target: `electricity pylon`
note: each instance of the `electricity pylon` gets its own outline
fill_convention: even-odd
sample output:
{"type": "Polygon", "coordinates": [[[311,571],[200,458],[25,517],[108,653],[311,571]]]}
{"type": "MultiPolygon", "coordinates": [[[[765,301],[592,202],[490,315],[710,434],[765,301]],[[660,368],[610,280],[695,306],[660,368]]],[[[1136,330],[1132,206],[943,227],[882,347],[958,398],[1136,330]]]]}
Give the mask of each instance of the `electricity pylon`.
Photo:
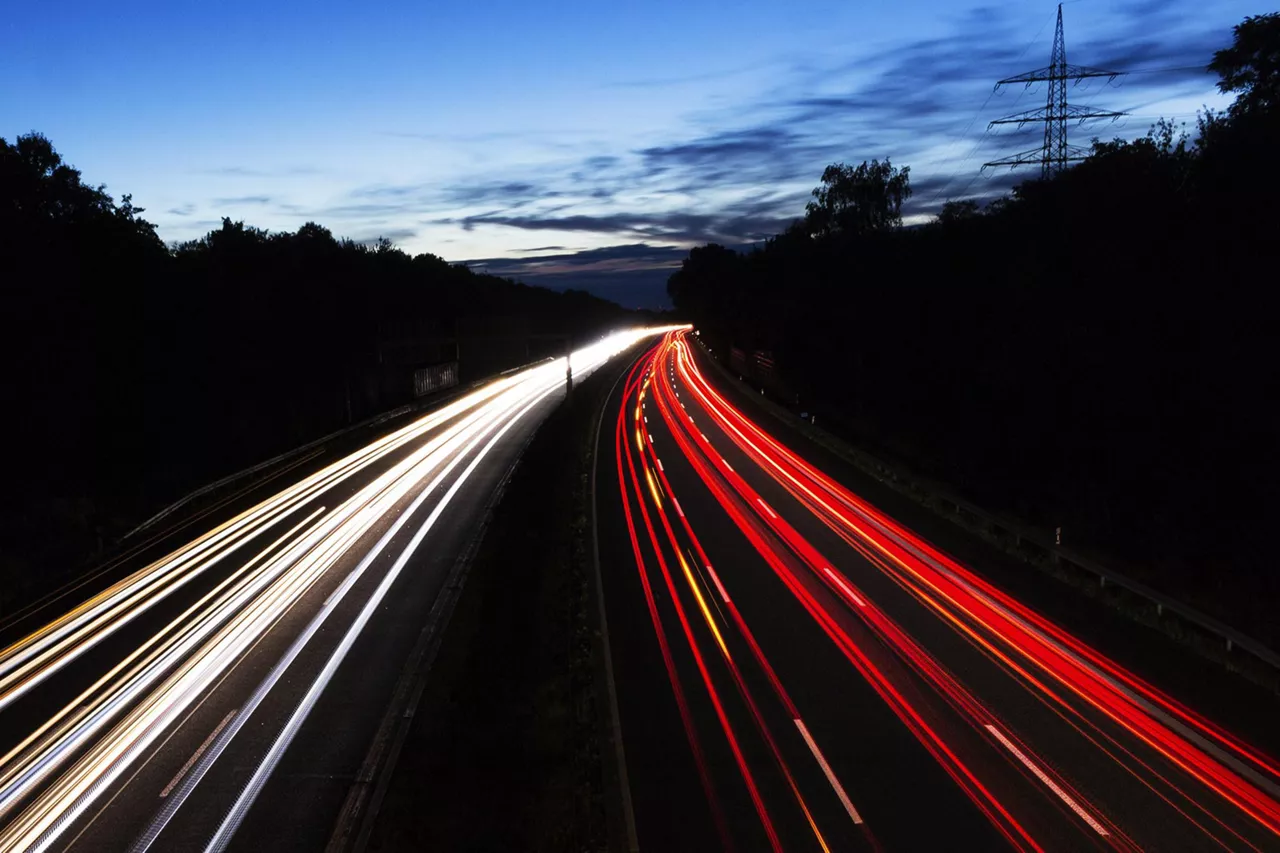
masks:
{"type": "Polygon", "coordinates": [[[1067,64],[1063,28],[1062,5],[1058,4],[1054,43],[1049,66],[998,81],[996,86],[1019,83],[1029,87],[1038,82],[1047,82],[1049,86],[1046,106],[1011,115],[991,122],[989,127],[1002,124],[1016,124],[1020,126],[1040,121],[1045,124],[1043,148],[1024,152],[984,164],[983,168],[1004,166],[1015,167],[1041,163],[1042,178],[1047,179],[1066,168],[1067,162],[1085,159],[1087,149],[1067,144],[1067,121],[1082,122],[1087,119],[1102,118],[1118,119],[1125,113],[1077,106],[1067,103],[1067,82],[1106,76],[1108,84],[1123,73],[1088,67],[1067,64]]]}

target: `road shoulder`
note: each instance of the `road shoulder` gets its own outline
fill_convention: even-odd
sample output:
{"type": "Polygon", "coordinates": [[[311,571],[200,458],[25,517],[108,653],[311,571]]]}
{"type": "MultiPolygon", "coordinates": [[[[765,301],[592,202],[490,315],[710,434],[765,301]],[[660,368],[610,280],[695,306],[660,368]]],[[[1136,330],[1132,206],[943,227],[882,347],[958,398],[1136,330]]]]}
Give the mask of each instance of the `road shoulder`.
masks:
{"type": "Polygon", "coordinates": [[[617,376],[632,360],[620,356],[576,386],[570,403],[557,407],[527,447],[489,524],[419,697],[383,799],[359,850],[610,850],[621,807],[609,800],[618,795],[608,719],[594,586],[590,505],[592,441],[602,407],[617,376]]]}

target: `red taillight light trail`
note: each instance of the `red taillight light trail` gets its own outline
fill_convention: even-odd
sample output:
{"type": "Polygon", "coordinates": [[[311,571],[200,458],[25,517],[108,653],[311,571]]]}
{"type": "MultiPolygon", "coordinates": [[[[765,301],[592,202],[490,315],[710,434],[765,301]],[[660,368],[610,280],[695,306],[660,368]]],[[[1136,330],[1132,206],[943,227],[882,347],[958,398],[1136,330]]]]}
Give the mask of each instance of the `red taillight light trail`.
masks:
{"type": "MultiPolygon", "coordinates": [[[[786,520],[792,507],[766,501],[715,447],[688,407],[694,405],[778,485],[869,562],[1080,735],[1211,840],[1226,847],[1215,833],[1225,829],[1234,844],[1257,847],[1225,822],[1219,806],[1197,798],[1107,730],[1093,712],[1120,729],[1274,835],[1280,835],[1277,762],[1182,705],[999,590],[878,511],[787,449],[725,400],[700,373],[681,332],[668,334],[628,381],[624,402],[635,395],[635,446],[630,448],[620,414],[616,445],[625,507],[628,481],[640,506],[643,526],[700,673],[771,843],[777,844],[768,815],[712,683],[662,552],[669,549],[680,564],[691,596],[763,738],[769,744],[822,848],[827,846],[728,647],[732,628],[801,732],[806,732],[794,705],[729,593],[734,578],[715,572],[655,450],[647,409],[650,390],[660,417],[684,461],[809,616],[1005,838],[1017,849],[1041,849],[1035,837],[969,762],[974,746],[956,752],[948,740],[915,705],[920,695],[882,668],[842,624],[853,615],[946,704],[988,748],[1099,841],[1116,849],[1137,849],[1137,844],[994,713],[786,520]],[[652,524],[639,481],[642,469],[659,525],[652,524]],[[674,508],[679,534],[665,512],[664,499],[674,508]],[[1187,809],[1203,811],[1208,823],[1197,821],[1187,809]],[[675,390],[677,377],[689,394],[675,390]],[[689,543],[687,562],[680,539],[689,543]]],[[[626,510],[641,578],[648,575],[630,507],[626,510]]],[[[827,775],[835,792],[861,820],[834,774],[827,775]]],[[[654,627],[664,648],[661,621],[651,604],[654,627]]],[[[669,665],[673,688],[680,694],[679,674],[669,665]]]]}
{"type": "Polygon", "coordinates": [[[1280,810],[1275,797],[1280,788],[1238,761],[1243,758],[1273,776],[1280,775],[1277,762],[1211,724],[964,568],[801,460],[730,405],[702,377],[682,341],[670,345],[681,376],[707,411],[732,439],[786,487],[799,490],[820,507],[823,521],[835,521],[896,565],[914,581],[942,593],[937,599],[960,604],[966,617],[1039,666],[1106,715],[1140,736],[1146,743],[1274,832],[1280,835],[1280,810]],[[1164,723],[1115,682],[1120,682],[1171,718],[1211,741],[1218,756],[1212,756],[1164,723]],[[845,509],[855,511],[865,522],[852,519],[845,509]],[[1231,765],[1253,781],[1244,779],[1226,765],[1231,765]],[[1269,787],[1271,796],[1258,788],[1269,787]]]}

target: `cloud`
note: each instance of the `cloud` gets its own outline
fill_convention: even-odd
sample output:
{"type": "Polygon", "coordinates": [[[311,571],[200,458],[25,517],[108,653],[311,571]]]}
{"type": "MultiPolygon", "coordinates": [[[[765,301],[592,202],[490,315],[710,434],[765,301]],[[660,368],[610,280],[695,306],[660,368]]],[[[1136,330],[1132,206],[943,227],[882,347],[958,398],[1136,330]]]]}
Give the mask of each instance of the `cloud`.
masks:
{"type": "Polygon", "coordinates": [[[352,238],[354,243],[370,246],[374,244],[381,239],[386,239],[396,243],[412,239],[417,236],[417,231],[412,229],[404,228],[396,228],[390,229],[382,230],[375,234],[356,238],[352,238]]]}
{"type": "Polygon", "coordinates": [[[489,271],[502,275],[536,276],[588,270],[597,272],[625,270],[675,269],[688,253],[684,247],[657,246],[642,242],[529,258],[494,258],[463,261],[470,266],[484,265],[489,271]]]}
{"type": "MultiPolygon", "coordinates": [[[[383,136],[462,146],[543,146],[530,161],[452,175],[447,181],[401,180],[354,187],[322,207],[288,209],[265,195],[215,200],[220,204],[274,204],[273,211],[330,222],[351,233],[409,240],[445,225],[470,232],[513,229],[528,235],[538,231],[557,244],[516,253],[522,257],[476,261],[507,274],[564,287],[575,277],[603,289],[612,275],[639,294],[645,287],[658,288],[688,246],[706,242],[739,245],[763,241],[800,215],[826,164],[890,157],[897,166],[911,165],[914,193],[903,213],[914,221],[936,212],[948,197],[988,198],[1039,172],[1035,169],[978,171],[983,163],[1040,146],[1040,126],[987,128],[991,119],[1044,104],[1044,88],[1007,87],[993,94],[994,81],[1046,64],[1053,33],[1052,8],[1029,20],[1024,6],[1008,3],[963,11],[939,23],[943,32],[835,56],[812,52],[802,58],[674,78],[604,83],[607,88],[666,87],[697,83],[711,91],[742,90],[737,81],[722,87],[716,82],[749,72],[764,82],[751,96],[707,101],[715,106],[682,116],[676,130],[609,149],[577,130],[475,133],[384,131],[383,136]],[[579,242],[563,235],[590,235],[583,243],[617,242],[610,250],[572,251],[559,244],[579,242]]],[[[1190,0],[1122,0],[1121,4],[1074,30],[1071,11],[1067,21],[1068,54],[1073,62],[1134,72],[1111,88],[1098,81],[1070,89],[1072,101],[1110,109],[1143,109],[1210,89],[1203,67],[1230,38],[1229,26],[1206,30],[1202,6],[1190,0]]],[[[1099,123],[1070,127],[1071,142],[1086,145],[1090,137],[1143,133],[1150,122],[1137,115],[1128,126],[1099,123]]],[[[212,171],[228,177],[266,177],[301,173],[297,167],[268,171],[233,168],[212,171]]],[[[446,232],[436,237],[442,245],[459,234],[446,232]]]]}
{"type": "Polygon", "coordinates": [[[259,169],[236,166],[218,167],[194,170],[196,174],[212,175],[223,177],[241,177],[268,178],[311,175],[319,174],[320,170],[314,167],[306,166],[287,166],[269,169],[259,169]]]}
{"type": "MultiPolygon", "coordinates": [[[[1037,127],[988,129],[987,122],[1008,112],[1037,106],[1044,88],[989,95],[995,80],[1036,67],[1047,59],[1053,23],[1048,19],[1044,37],[1028,45],[1007,8],[982,7],[960,15],[947,35],[898,44],[827,65],[809,60],[796,64],[753,104],[735,104],[730,111],[701,117],[709,132],[688,139],[641,150],[648,177],[686,177],[686,192],[755,184],[776,186],[807,180],[814,184],[825,163],[889,157],[898,165],[914,164],[916,194],[908,208],[913,212],[940,207],[939,189],[978,186],[985,193],[1007,188],[1029,172],[1003,180],[976,173],[982,163],[1035,146],[1037,127]],[[939,150],[948,147],[975,152],[967,158],[955,153],[939,160],[939,150]],[[755,121],[744,125],[733,117],[750,114],[755,121]]],[[[1206,31],[1198,25],[1194,3],[1140,1],[1123,6],[1105,29],[1074,41],[1068,24],[1068,45],[1073,61],[1137,72],[1112,89],[1097,82],[1071,90],[1074,101],[1117,109],[1204,90],[1203,64],[1231,38],[1228,31],[1206,31]]],[[[1090,136],[1115,132],[1100,124],[1069,129],[1077,144],[1085,144],[1090,136]]]]}
{"type": "Polygon", "coordinates": [[[657,246],[641,242],[526,259],[512,258],[473,259],[462,262],[474,269],[503,277],[522,280],[529,284],[558,290],[581,289],[628,307],[670,308],[665,289],[667,279],[680,265],[688,253],[684,247],[657,246]]]}
{"type": "Polygon", "coordinates": [[[732,68],[693,74],[614,81],[605,84],[607,88],[638,89],[668,89],[676,86],[722,80],[748,73],[754,73],[760,70],[760,63],[753,63],[732,68]]]}
{"type": "Polygon", "coordinates": [[[793,178],[796,167],[827,147],[814,144],[782,122],[724,130],[672,144],[645,148],[637,152],[641,159],[643,178],[665,177],[678,180],[681,191],[694,191],[711,187],[740,186],[793,178]]]}
{"type": "Polygon", "coordinates": [[[571,128],[559,127],[554,130],[534,131],[528,130],[488,131],[477,133],[446,133],[431,131],[422,132],[410,131],[379,131],[379,135],[395,138],[432,142],[478,144],[516,140],[527,143],[531,141],[543,144],[555,144],[555,140],[582,135],[582,131],[576,131],[571,128]]]}
{"type": "Polygon", "coordinates": [[[213,204],[224,206],[265,205],[271,204],[273,200],[271,196],[261,195],[251,195],[247,196],[218,198],[212,199],[213,204]]]}
{"type": "Polygon", "coordinates": [[[500,226],[532,231],[553,231],[616,235],[620,237],[638,237],[688,245],[710,242],[744,243],[764,240],[785,228],[792,218],[781,214],[771,215],[761,210],[727,208],[715,214],[673,212],[669,213],[624,213],[593,215],[577,214],[563,216],[486,214],[434,220],[432,224],[456,224],[469,231],[481,226],[500,226]]]}
{"type": "Polygon", "coordinates": [[[357,188],[350,191],[348,195],[353,198],[403,198],[432,190],[430,185],[415,183],[402,185],[377,185],[357,188]]]}
{"type": "MultiPolygon", "coordinates": [[[[799,214],[826,164],[890,157],[897,166],[911,165],[915,193],[903,211],[911,222],[934,214],[948,197],[990,198],[1039,173],[1036,168],[979,170],[983,163],[1038,148],[1044,132],[1039,125],[987,127],[991,119],[1043,104],[1044,88],[1007,87],[993,94],[995,81],[1045,64],[1053,38],[1051,11],[1030,45],[1021,10],[1013,6],[976,8],[955,17],[944,35],[882,46],[847,59],[808,58],[777,69],[760,95],[688,117],[686,132],[636,149],[603,156],[598,151],[527,180],[462,184],[450,189],[450,202],[491,206],[496,209],[453,212],[429,221],[468,229],[497,228],[589,234],[619,239],[623,258],[609,259],[595,250],[536,258],[488,259],[491,269],[544,282],[590,281],[602,289],[608,276],[657,288],[682,248],[658,247],[660,257],[650,257],[656,243],[679,247],[703,242],[752,243],[777,233],[799,214]]],[[[1110,88],[1098,79],[1070,90],[1074,102],[1111,109],[1136,109],[1207,89],[1203,67],[1230,38],[1229,28],[1207,32],[1191,0],[1133,0],[1076,34],[1067,22],[1068,54],[1074,62],[1135,72],[1110,88]]],[[[1147,122],[1127,126],[1095,123],[1069,128],[1073,144],[1086,145],[1091,137],[1142,133],[1147,122]]],[[[630,81],[625,86],[678,85],[683,79],[630,81]]]]}
{"type": "MultiPolygon", "coordinates": [[[[434,214],[485,207],[496,213],[526,208],[532,205],[542,205],[551,200],[573,195],[533,179],[517,180],[479,180],[472,182],[462,181],[444,185],[420,182],[368,185],[350,190],[343,201],[314,212],[319,216],[362,219],[434,214]]],[[[591,197],[589,192],[581,192],[576,195],[584,199],[591,197]]]]}
{"type": "Polygon", "coordinates": [[[409,215],[422,212],[420,206],[410,202],[362,202],[358,203],[339,204],[312,211],[312,215],[324,218],[352,219],[358,221],[380,220],[398,216],[409,215]]]}
{"type": "Polygon", "coordinates": [[[195,209],[195,205],[191,204],[184,204],[177,207],[171,208],[166,211],[169,214],[174,216],[185,217],[191,215],[195,209]]]}
{"type": "Polygon", "coordinates": [[[522,207],[543,200],[562,197],[563,193],[552,189],[545,185],[524,181],[494,182],[450,185],[443,188],[442,195],[444,203],[455,206],[462,206],[482,204],[493,204],[504,205],[507,209],[522,207]]]}

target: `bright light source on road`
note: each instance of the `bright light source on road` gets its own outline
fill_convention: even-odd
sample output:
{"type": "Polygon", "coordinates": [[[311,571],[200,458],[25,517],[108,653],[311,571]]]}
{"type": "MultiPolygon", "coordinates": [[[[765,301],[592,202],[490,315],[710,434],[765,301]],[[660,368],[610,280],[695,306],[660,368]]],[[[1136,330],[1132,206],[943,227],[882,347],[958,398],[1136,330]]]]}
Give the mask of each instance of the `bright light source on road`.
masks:
{"type": "MultiPolygon", "coordinates": [[[[23,808],[0,832],[0,849],[46,849],[153,748],[154,741],[181,721],[194,701],[221,682],[229,667],[257,645],[324,575],[340,571],[334,590],[280,660],[255,695],[264,698],[319,626],[347,633],[320,675],[290,670],[290,678],[311,680],[306,701],[295,708],[291,722],[304,718],[348,648],[374,614],[379,600],[446,504],[500,437],[543,400],[561,392],[565,366],[557,359],[501,377],[325,467],[122,580],[0,652],[0,710],[212,568],[224,568],[225,578],[29,735],[0,759],[0,814],[23,808]],[[398,556],[353,624],[330,625],[337,602],[356,588],[355,583],[424,501],[438,493],[451,469],[467,464],[407,546],[397,543],[398,556]],[[381,461],[391,465],[335,505],[315,507],[331,489],[345,490],[350,480],[381,461]],[[259,537],[275,529],[286,531],[261,551],[259,537]],[[392,522],[375,545],[368,535],[392,522]]],[[[643,339],[686,326],[624,329],[568,355],[574,374],[584,376],[643,339]]],[[[222,745],[253,715],[254,706],[241,706],[218,739],[222,745]]],[[[219,829],[223,843],[237,828],[241,809],[219,829]]],[[[186,784],[170,794],[171,815],[193,786],[186,784]]],[[[265,759],[253,773],[263,781],[276,766],[265,759]]],[[[195,780],[207,767],[190,770],[195,780]]]]}

